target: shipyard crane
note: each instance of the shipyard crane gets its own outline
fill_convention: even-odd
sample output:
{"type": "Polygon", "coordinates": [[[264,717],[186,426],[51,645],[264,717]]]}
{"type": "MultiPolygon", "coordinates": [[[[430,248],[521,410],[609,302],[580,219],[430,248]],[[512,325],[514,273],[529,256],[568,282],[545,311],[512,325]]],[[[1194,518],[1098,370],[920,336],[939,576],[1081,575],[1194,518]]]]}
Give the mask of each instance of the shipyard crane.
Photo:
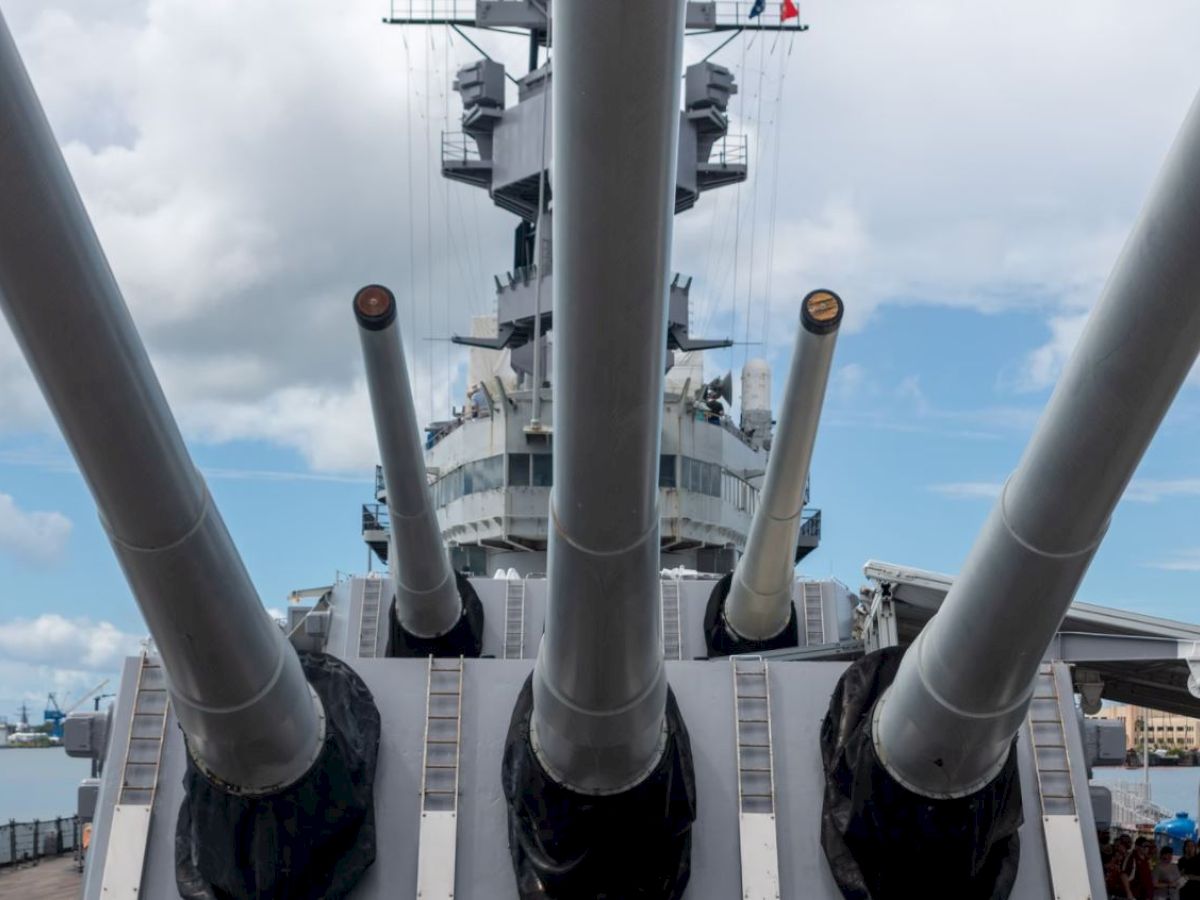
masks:
{"type": "Polygon", "coordinates": [[[63,733],[63,722],[67,716],[108,684],[110,679],[106,678],[83,694],[72,704],[65,709],[60,707],[54,692],[48,694],[46,707],[44,711],[44,723],[48,726],[46,730],[50,737],[57,740],[61,740],[63,733]]]}

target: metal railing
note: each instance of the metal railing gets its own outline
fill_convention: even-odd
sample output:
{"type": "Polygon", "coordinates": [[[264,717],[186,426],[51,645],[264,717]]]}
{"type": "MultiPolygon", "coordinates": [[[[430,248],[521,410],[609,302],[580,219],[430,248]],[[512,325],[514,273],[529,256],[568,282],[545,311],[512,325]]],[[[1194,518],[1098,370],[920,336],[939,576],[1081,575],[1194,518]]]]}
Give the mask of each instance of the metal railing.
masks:
{"type": "Polygon", "coordinates": [[[482,159],[474,138],[463,132],[443,132],[441,136],[441,158],[443,166],[457,164],[480,163],[482,159]]]}
{"type": "Polygon", "coordinates": [[[748,136],[743,134],[725,135],[714,143],[706,160],[701,164],[711,167],[747,166],[748,160],[748,136]]]}
{"type": "Polygon", "coordinates": [[[801,24],[801,17],[799,13],[799,0],[794,0],[796,15],[784,20],[785,4],[779,0],[767,0],[758,16],[751,16],[755,6],[754,0],[717,0],[711,4],[715,7],[716,25],[724,29],[738,27],[750,29],[761,28],[784,28],[805,31],[808,26],[801,24]]]}
{"type": "Polygon", "coordinates": [[[476,0],[390,0],[388,21],[407,22],[473,22],[476,17],[476,0]]]}
{"type": "Polygon", "coordinates": [[[41,858],[57,856],[77,850],[80,846],[81,824],[76,816],[21,822],[11,820],[5,824],[0,824],[0,867],[31,863],[41,858]]]}
{"type": "Polygon", "coordinates": [[[800,529],[800,535],[812,537],[819,539],[821,535],[821,510],[814,508],[805,508],[802,513],[802,521],[800,529]]]}
{"type": "Polygon", "coordinates": [[[1154,803],[1147,795],[1146,785],[1142,782],[1118,782],[1109,786],[1112,797],[1112,820],[1114,824],[1132,829],[1139,825],[1153,824],[1172,816],[1172,812],[1154,803]]]}
{"type": "Polygon", "coordinates": [[[362,505],[362,531],[365,533],[369,531],[382,531],[386,532],[390,530],[390,518],[387,506],[380,503],[362,505]]]}

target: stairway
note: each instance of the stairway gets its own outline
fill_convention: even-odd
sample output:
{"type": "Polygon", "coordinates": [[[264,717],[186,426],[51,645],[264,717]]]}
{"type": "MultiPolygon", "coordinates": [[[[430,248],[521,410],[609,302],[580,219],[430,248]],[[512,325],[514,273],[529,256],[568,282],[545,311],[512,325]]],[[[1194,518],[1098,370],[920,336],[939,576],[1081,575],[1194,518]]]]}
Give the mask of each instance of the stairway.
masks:
{"type": "Polygon", "coordinates": [[[682,658],[681,623],[679,583],[676,579],[669,578],[661,581],[662,646],[664,658],[670,660],[678,660],[682,658]]]}
{"type": "Polygon", "coordinates": [[[1068,692],[1066,705],[1060,692],[1054,663],[1042,663],[1036,677],[1027,723],[1032,749],[1046,851],[1055,900],[1088,900],[1092,895],[1082,831],[1080,827],[1064,716],[1069,715],[1074,726],[1074,696],[1068,692]]]}
{"type": "Polygon", "coordinates": [[[382,581],[376,578],[367,578],[364,583],[360,623],[360,641],[357,655],[361,658],[375,658],[378,654],[379,627],[381,615],[382,581]]]}
{"type": "Polygon", "coordinates": [[[736,754],[738,770],[739,836],[743,900],[779,900],[778,860],[768,665],[761,657],[732,657],[731,664],[733,674],[736,754]]]}
{"type": "Polygon", "coordinates": [[[505,611],[505,637],[503,651],[503,659],[519,659],[523,656],[524,633],[525,583],[523,579],[511,579],[507,581],[505,611]]]}
{"type": "Polygon", "coordinates": [[[168,699],[164,670],[158,660],[143,652],[139,665],[129,734],[121,767],[121,784],[108,835],[101,894],[107,900],[137,900],[150,831],[150,823],[158,781],[168,712],[168,699]]]}
{"type": "Polygon", "coordinates": [[[802,589],[805,644],[810,647],[825,644],[824,607],[820,582],[801,582],[802,589]]]}
{"type": "Polygon", "coordinates": [[[420,900],[452,900],[454,895],[457,831],[457,807],[461,737],[463,677],[464,669],[463,659],[429,658],[421,801],[421,818],[419,826],[417,896],[420,900]]]}

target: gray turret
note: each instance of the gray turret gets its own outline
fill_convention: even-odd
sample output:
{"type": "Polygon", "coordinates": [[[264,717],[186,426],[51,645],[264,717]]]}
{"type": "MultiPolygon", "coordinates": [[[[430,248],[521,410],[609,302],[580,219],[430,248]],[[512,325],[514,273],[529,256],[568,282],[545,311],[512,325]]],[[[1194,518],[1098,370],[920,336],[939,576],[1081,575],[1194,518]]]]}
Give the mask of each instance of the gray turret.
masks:
{"type": "Polygon", "coordinates": [[[370,285],[358,291],[353,302],[367,374],[367,381],[382,464],[391,535],[388,560],[395,595],[391,651],[396,655],[478,655],[482,613],[465,581],[461,590],[471,596],[463,599],[443,541],[431,500],[418,425],[396,315],[396,299],[390,290],[379,285],[370,285]]]}

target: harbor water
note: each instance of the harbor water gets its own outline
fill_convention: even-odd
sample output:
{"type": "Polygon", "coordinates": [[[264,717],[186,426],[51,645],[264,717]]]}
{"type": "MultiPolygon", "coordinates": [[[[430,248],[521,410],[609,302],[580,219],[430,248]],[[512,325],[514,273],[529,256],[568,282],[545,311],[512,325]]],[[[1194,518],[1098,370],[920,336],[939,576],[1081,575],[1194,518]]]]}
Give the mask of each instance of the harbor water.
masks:
{"type": "Polygon", "coordinates": [[[63,749],[51,747],[38,749],[10,748],[0,750],[0,821],[46,819],[73,815],[76,810],[76,795],[79,782],[90,775],[90,764],[88,760],[68,757],[63,749]]]}

